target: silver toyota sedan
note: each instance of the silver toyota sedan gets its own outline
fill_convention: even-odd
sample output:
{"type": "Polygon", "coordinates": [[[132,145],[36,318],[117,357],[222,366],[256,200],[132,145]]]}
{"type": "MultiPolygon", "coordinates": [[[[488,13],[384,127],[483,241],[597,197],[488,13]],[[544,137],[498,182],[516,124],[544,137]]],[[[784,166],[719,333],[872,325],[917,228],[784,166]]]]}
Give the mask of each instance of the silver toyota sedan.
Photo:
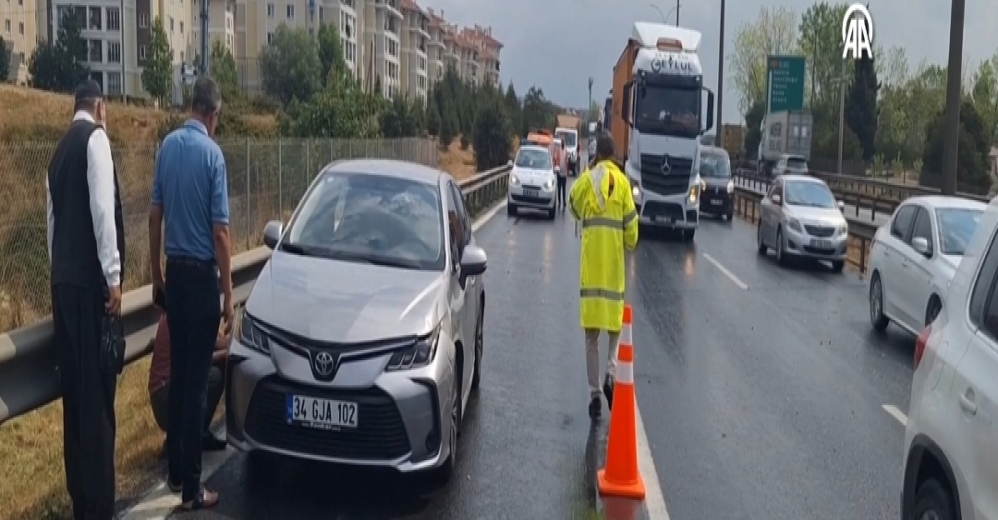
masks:
{"type": "Polygon", "coordinates": [[[252,289],[230,347],[226,388],[226,424],[229,444],[249,453],[251,472],[267,473],[277,455],[341,464],[390,468],[404,473],[427,472],[446,482],[453,472],[460,424],[467,401],[480,380],[483,337],[485,252],[477,245],[459,187],[449,175],[438,170],[406,162],[383,160],[357,160],[332,163],[320,172],[306,192],[285,228],[278,220],[266,224],[263,241],[274,250],[252,289]]]}
{"type": "Polygon", "coordinates": [[[768,191],[760,203],[760,217],[757,230],[757,247],[760,255],[765,255],[770,247],[775,250],[778,262],[783,265],[793,257],[830,261],[834,271],[841,272],[844,266],[848,244],[848,224],[842,212],[843,203],[836,200],[828,186],[820,179],[806,175],[781,175],[773,180],[768,191]]]}

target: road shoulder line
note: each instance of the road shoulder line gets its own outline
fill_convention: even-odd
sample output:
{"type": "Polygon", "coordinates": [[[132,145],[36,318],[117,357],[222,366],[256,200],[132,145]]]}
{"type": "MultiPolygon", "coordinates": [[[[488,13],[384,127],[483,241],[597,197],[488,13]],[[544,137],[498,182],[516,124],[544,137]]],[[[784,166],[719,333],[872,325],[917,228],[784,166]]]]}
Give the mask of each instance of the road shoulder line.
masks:
{"type": "Polygon", "coordinates": [[[731,281],[742,290],[748,290],[749,288],[747,284],[746,284],[717,260],[707,253],[703,253],[703,257],[712,264],[726,276],[731,281]]]}
{"type": "Polygon", "coordinates": [[[882,404],[882,409],[901,424],[903,427],[907,427],[908,419],[905,413],[895,406],[891,404],[882,404]]]}
{"type": "Polygon", "coordinates": [[[650,520],[670,520],[660,481],[657,473],[644,426],[638,406],[635,401],[635,413],[637,436],[639,471],[645,482],[646,492],[645,505],[650,520]]]}

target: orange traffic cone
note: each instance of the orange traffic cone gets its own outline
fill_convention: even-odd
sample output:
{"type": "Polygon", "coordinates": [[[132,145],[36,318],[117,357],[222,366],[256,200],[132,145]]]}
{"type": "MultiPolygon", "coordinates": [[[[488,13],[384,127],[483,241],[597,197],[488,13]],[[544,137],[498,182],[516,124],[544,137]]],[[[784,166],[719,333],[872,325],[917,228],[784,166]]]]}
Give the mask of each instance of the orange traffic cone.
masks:
{"type": "Polygon", "coordinates": [[[624,305],[623,320],[619,341],[617,374],[614,385],[614,398],[610,418],[606,460],[606,467],[598,471],[597,482],[600,494],[643,500],[645,496],[645,487],[638,470],[635,401],[633,369],[632,310],[629,305],[624,305]]]}

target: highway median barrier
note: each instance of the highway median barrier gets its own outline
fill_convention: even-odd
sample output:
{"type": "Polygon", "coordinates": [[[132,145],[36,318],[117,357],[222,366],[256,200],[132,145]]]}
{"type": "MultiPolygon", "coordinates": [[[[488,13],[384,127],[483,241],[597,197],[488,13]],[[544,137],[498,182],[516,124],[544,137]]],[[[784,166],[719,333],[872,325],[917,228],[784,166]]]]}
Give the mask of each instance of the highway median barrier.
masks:
{"type": "Polygon", "coordinates": [[[632,332],[632,309],[630,305],[624,305],[623,320],[619,340],[617,374],[614,382],[613,403],[611,410],[607,444],[606,467],[597,472],[597,485],[600,494],[638,500],[644,500],[646,489],[638,468],[636,406],[633,365],[634,359],[632,332]]]}

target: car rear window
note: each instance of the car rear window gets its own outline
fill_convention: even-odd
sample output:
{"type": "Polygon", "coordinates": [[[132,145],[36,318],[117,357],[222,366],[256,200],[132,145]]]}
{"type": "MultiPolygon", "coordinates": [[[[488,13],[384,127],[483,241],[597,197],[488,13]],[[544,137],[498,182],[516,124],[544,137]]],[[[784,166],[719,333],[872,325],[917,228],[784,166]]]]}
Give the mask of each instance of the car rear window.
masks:
{"type": "Polygon", "coordinates": [[[804,159],[798,158],[787,158],[787,166],[791,168],[803,169],[807,170],[807,163],[804,159]]]}
{"type": "Polygon", "coordinates": [[[963,208],[941,208],[936,210],[937,220],[939,224],[939,232],[942,253],[948,255],[963,255],[974,233],[982,215],[982,210],[963,208]]]}

